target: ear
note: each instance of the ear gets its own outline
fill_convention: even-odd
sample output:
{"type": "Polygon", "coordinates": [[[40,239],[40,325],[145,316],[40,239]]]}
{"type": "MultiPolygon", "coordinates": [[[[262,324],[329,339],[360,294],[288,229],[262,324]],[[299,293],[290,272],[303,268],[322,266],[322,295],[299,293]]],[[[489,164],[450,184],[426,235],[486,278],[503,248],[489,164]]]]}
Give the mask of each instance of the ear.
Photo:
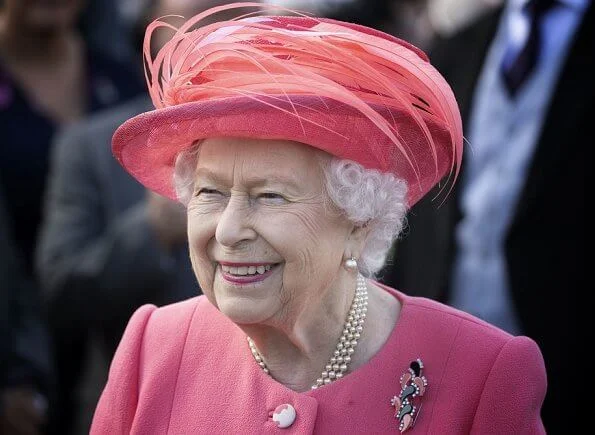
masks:
{"type": "Polygon", "coordinates": [[[352,258],[359,259],[363,250],[366,241],[370,230],[367,224],[361,225],[354,225],[350,233],[346,243],[344,256],[346,260],[347,259],[352,258]]]}

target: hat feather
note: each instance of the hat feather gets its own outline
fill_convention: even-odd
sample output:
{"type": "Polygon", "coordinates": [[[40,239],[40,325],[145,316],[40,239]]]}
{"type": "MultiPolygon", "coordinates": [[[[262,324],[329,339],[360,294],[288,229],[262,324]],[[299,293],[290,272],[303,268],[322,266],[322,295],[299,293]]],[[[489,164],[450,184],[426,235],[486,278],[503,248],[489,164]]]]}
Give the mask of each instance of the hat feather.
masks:
{"type": "MultiPolygon", "coordinates": [[[[307,108],[295,103],[291,97],[306,95],[335,100],[357,110],[393,142],[396,153],[406,160],[418,175],[421,169],[415,151],[402,137],[398,121],[391,116],[395,108],[411,117],[419,128],[434,159],[436,181],[440,176],[436,144],[426,121],[429,117],[448,130],[452,144],[451,175],[457,176],[461,163],[463,142],[462,125],[457,104],[450,87],[421,51],[407,43],[385,34],[358,26],[331,20],[313,18],[291,11],[295,16],[255,16],[247,13],[235,19],[216,22],[200,26],[200,22],[224,10],[251,7],[258,12],[276,7],[255,3],[245,2],[215,7],[193,17],[178,28],[161,18],[148,26],[144,43],[145,73],[152,101],[157,109],[190,102],[215,100],[240,96],[248,97],[285,111],[303,122],[314,123],[332,131],[332,123],[324,122],[325,113],[319,113],[318,120],[301,115],[307,108]],[[155,32],[164,28],[175,33],[155,56],[151,56],[151,39],[155,32]],[[275,101],[290,102],[291,111],[275,106],[275,101]]],[[[397,156],[386,155],[386,147],[371,146],[371,152],[382,168],[390,170],[390,161],[397,156]]]]}

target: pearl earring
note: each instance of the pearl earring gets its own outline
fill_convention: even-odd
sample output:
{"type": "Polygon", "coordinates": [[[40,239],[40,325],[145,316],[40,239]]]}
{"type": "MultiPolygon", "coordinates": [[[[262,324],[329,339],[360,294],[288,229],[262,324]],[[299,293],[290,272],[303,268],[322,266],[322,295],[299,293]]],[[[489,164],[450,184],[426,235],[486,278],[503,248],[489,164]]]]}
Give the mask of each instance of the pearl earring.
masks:
{"type": "Polygon", "coordinates": [[[344,264],[347,269],[351,269],[352,270],[357,269],[358,263],[357,265],[357,261],[354,257],[348,258],[350,259],[345,260],[344,264]]]}

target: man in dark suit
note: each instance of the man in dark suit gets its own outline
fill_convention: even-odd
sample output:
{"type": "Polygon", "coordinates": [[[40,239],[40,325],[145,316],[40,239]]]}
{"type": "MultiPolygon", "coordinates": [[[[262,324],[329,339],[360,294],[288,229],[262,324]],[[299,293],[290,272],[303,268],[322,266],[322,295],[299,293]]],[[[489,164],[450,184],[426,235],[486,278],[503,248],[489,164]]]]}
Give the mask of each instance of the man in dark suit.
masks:
{"type": "MultiPolygon", "coordinates": [[[[409,214],[409,234],[397,245],[394,265],[384,271],[384,281],[407,292],[441,300],[477,315],[513,333],[522,333],[536,340],[543,352],[548,372],[548,392],[543,409],[544,422],[549,433],[564,433],[580,420],[569,385],[569,375],[585,373],[579,365],[581,351],[577,336],[582,330],[576,308],[584,298],[585,264],[583,256],[585,241],[586,164],[590,161],[591,114],[595,112],[595,43],[593,6],[589,0],[557,0],[541,11],[541,52],[535,65],[518,88],[511,87],[505,73],[523,51],[523,45],[513,44],[531,39],[532,25],[522,23],[537,2],[509,1],[504,9],[494,11],[449,39],[436,43],[431,59],[453,88],[461,109],[468,145],[461,177],[447,197],[448,186],[414,207],[409,214]]],[[[509,386],[515,390],[523,386],[509,386]]]]}

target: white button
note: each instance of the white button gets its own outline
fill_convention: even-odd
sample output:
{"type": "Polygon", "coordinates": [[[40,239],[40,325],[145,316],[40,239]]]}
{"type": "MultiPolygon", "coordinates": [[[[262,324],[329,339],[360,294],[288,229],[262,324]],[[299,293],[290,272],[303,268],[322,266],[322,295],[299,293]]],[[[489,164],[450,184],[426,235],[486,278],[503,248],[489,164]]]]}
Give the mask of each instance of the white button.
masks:
{"type": "Polygon", "coordinates": [[[274,410],[272,419],[276,423],[279,428],[286,428],[290,426],[294,423],[296,416],[296,412],[293,406],[289,404],[284,404],[279,406],[274,410]]]}

